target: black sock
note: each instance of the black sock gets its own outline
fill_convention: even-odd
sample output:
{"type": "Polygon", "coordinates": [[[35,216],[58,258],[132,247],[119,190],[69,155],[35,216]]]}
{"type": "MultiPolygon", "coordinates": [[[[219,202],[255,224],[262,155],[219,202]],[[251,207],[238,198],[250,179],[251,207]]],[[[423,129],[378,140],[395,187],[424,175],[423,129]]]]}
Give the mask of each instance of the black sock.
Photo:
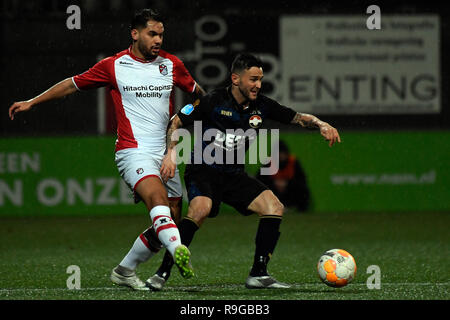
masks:
{"type": "MultiPolygon", "coordinates": [[[[181,239],[181,243],[187,246],[189,246],[193,239],[195,233],[199,228],[195,222],[189,218],[183,218],[180,223],[178,227],[180,234],[181,239]]],[[[157,272],[158,275],[167,279],[170,274],[171,269],[174,263],[172,255],[166,250],[162,263],[160,267],[157,272]]]]}
{"type": "Polygon", "coordinates": [[[256,234],[255,243],[256,246],[254,260],[252,268],[250,272],[250,276],[261,276],[268,275],[267,270],[267,265],[273,253],[280,235],[279,228],[282,220],[282,216],[272,215],[265,215],[260,218],[258,229],[256,234]]]}

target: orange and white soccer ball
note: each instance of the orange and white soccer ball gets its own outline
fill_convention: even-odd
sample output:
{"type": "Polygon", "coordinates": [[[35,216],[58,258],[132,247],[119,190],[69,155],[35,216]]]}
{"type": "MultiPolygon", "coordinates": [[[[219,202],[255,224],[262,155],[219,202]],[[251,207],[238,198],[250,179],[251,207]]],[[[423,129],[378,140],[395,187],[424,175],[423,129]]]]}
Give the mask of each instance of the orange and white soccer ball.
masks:
{"type": "Polygon", "coordinates": [[[332,249],[327,251],[320,257],[317,267],[319,277],[323,282],[329,286],[334,287],[341,287],[345,286],[351,282],[355,277],[357,268],[355,260],[352,255],[348,252],[344,250],[340,249],[332,249]]]}

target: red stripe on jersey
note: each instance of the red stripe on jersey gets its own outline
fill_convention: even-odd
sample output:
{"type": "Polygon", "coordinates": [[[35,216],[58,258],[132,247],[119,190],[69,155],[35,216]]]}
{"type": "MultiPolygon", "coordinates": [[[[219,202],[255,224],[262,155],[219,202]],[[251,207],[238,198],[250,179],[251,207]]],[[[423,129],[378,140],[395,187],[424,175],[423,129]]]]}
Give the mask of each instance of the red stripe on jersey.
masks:
{"type": "MultiPolygon", "coordinates": [[[[113,89],[111,90],[111,94],[114,104],[116,112],[117,128],[117,135],[118,137],[115,150],[116,152],[123,149],[130,148],[137,148],[138,144],[134,137],[131,125],[129,119],[126,117],[122,101],[122,97],[119,90],[115,73],[115,64],[113,64],[112,76],[113,78],[113,89]]],[[[116,59],[117,59],[128,53],[128,50],[123,50],[120,54],[116,55],[116,59]]]]}
{"type": "Polygon", "coordinates": [[[116,111],[117,129],[117,134],[118,138],[116,142],[115,152],[123,149],[130,148],[137,148],[138,144],[134,137],[131,125],[129,119],[126,117],[122,102],[122,99],[119,90],[111,90],[111,96],[114,102],[114,106],[116,111]]]}
{"type": "Polygon", "coordinates": [[[160,232],[166,229],[172,228],[176,228],[178,227],[174,224],[167,224],[165,225],[164,225],[156,229],[156,233],[158,237],[159,233],[160,232]]]}

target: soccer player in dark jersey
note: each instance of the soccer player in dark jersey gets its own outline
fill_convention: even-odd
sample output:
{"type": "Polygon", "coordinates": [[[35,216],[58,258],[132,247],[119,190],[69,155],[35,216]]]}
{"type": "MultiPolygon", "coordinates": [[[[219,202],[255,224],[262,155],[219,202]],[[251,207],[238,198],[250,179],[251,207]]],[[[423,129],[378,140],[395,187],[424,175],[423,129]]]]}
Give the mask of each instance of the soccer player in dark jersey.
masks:
{"type": "MultiPolygon", "coordinates": [[[[187,216],[181,221],[179,227],[182,243],[189,246],[196,232],[202,224],[206,217],[215,217],[218,213],[221,202],[228,204],[244,215],[256,213],[260,218],[255,240],[256,246],[253,265],[245,284],[247,288],[286,288],[290,286],[274,279],[267,271],[267,265],[273,253],[280,235],[279,229],[283,214],[283,205],[270,189],[259,181],[245,173],[243,162],[236,158],[239,148],[248,148],[250,136],[238,136],[237,130],[259,129],[262,123],[268,118],[283,123],[297,124],[303,127],[319,129],[320,134],[328,141],[330,147],[341,139],[336,129],[312,115],[296,112],[259,93],[263,76],[262,62],[251,54],[240,54],[234,60],[231,70],[231,86],[215,90],[199,99],[192,105],[185,106],[172,118],[167,134],[168,152],[165,157],[160,171],[163,179],[168,179],[175,174],[176,164],[176,146],[178,139],[171,136],[178,128],[187,126],[201,120],[203,132],[213,129],[212,142],[202,140],[202,151],[213,143],[216,152],[222,150],[225,158],[227,153],[235,153],[230,159],[235,159],[234,164],[223,161],[214,162],[195,159],[199,155],[195,147],[191,157],[191,164],[187,164],[184,177],[188,193],[189,205],[187,216]]],[[[168,278],[174,261],[167,255],[155,275],[146,280],[152,290],[161,290],[168,278]]]]}

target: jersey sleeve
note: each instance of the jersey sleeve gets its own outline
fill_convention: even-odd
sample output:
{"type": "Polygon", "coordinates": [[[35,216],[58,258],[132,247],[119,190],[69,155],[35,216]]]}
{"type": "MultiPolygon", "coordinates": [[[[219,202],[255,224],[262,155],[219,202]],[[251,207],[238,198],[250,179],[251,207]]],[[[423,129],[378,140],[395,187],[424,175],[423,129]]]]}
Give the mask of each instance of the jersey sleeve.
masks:
{"type": "Polygon", "coordinates": [[[269,118],[285,124],[290,124],[297,112],[290,108],[282,105],[277,102],[274,100],[267,97],[263,97],[265,98],[265,103],[268,104],[269,112],[269,118]]]}
{"type": "Polygon", "coordinates": [[[194,92],[196,84],[195,80],[192,77],[181,60],[175,56],[173,56],[174,69],[173,74],[174,80],[174,85],[181,89],[182,90],[188,93],[190,93],[194,92]]]}
{"type": "Polygon", "coordinates": [[[194,103],[185,105],[177,114],[183,124],[183,128],[192,125],[196,121],[203,120],[209,105],[209,96],[207,95],[196,100],[194,103]]]}
{"type": "Polygon", "coordinates": [[[112,84],[113,62],[112,57],[101,60],[92,67],[83,73],[72,77],[72,80],[78,90],[85,90],[107,86],[112,84]]]}

